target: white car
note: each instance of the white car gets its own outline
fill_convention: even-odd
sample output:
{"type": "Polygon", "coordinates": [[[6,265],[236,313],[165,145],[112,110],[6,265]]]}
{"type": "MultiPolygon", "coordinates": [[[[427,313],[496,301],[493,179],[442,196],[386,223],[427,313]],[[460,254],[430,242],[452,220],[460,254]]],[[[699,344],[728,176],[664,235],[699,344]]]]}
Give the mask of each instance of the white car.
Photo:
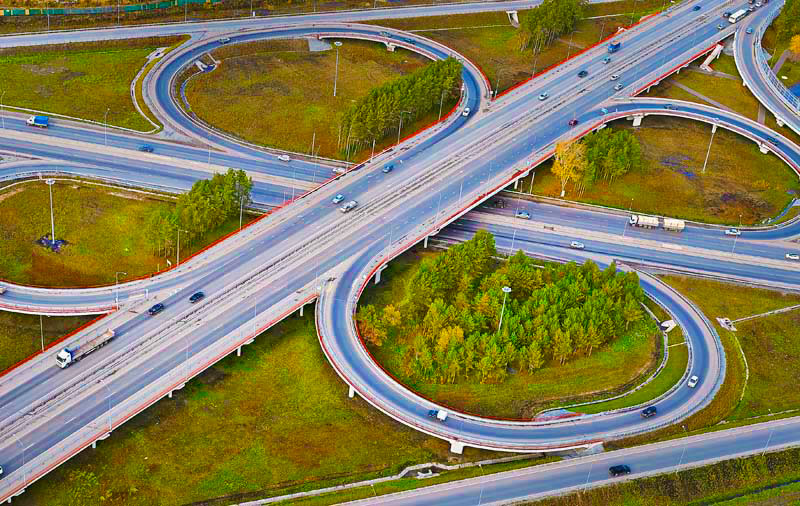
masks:
{"type": "Polygon", "coordinates": [[[570,248],[582,250],[585,249],[585,245],[583,243],[576,241],[572,241],[570,244],[570,248]]]}
{"type": "Polygon", "coordinates": [[[549,94],[545,92],[546,93],[542,93],[538,96],[538,100],[540,101],[542,101],[546,100],[549,96],[549,94]]]}
{"type": "Polygon", "coordinates": [[[346,213],[353,209],[357,206],[357,201],[353,200],[350,201],[339,208],[342,213],[346,213]]]}
{"type": "Polygon", "coordinates": [[[282,161],[287,162],[288,162],[291,160],[290,156],[283,154],[284,155],[279,155],[277,158],[282,161]]]}
{"type": "Polygon", "coordinates": [[[690,388],[695,388],[699,381],[699,377],[695,375],[691,376],[686,385],[690,388]]]}
{"type": "Polygon", "coordinates": [[[219,39],[220,44],[226,44],[232,40],[228,37],[224,37],[224,38],[219,39]]]}
{"type": "Polygon", "coordinates": [[[467,117],[470,115],[471,110],[468,106],[467,109],[466,107],[462,113],[462,116],[467,117]]]}
{"type": "Polygon", "coordinates": [[[739,230],[735,228],[730,228],[725,231],[725,235],[732,236],[740,236],[741,234],[740,230],[739,230]]]}
{"type": "Polygon", "coordinates": [[[617,84],[614,86],[614,90],[617,91],[621,91],[623,89],[623,85],[621,84],[617,84]]]}
{"type": "Polygon", "coordinates": [[[785,258],[788,260],[796,260],[794,261],[800,260],[800,254],[794,253],[786,253],[785,258]]]}
{"type": "Polygon", "coordinates": [[[528,211],[524,210],[518,210],[515,214],[516,217],[522,219],[530,219],[530,214],[528,211]]]}
{"type": "Polygon", "coordinates": [[[615,81],[619,79],[620,76],[617,74],[612,74],[610,78],[611,81],[615,81]]]}

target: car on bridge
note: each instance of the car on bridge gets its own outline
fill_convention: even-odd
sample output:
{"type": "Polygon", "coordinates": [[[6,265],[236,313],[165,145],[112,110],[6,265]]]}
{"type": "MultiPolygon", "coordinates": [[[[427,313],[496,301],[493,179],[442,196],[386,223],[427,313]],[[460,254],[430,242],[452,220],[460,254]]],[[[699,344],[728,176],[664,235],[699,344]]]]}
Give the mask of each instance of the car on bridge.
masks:
{"type": "Polygon", "coordinates": [[[353,200],[351,200],[341,207],[340,206],[340,210],[342,213],[346,213],[353,209],[358,205],[357,201],[353,200]]]}
{"type": "Polygon", "coordinates": [[[614,90],[617,91],[619,91],[623,89],[624,86],[621,84],[617,84],[614,86],[614,90]]]}
{"type": "Polygon", "coordinates": [[[4,294],[6,290],[6,288],[2,286],[0,286],[0,295],[4,294]]]}
{"type": "Polygon", "coordinates": [[[433,409],[428,411],[428,416],[431,418],[437,419],[439,421],[443,423],[445,422],[448,416],[448,415],[447,411],[433,409]]]}
{"type": "Polygon", "coordinates": [[[149,308],[148,312],[150,316],[152,316],[156,315],[161,312],[165,309],[165,305],[162,303],[158,303],[149,308]]]}
{"type": "Polygon", "coordinates": [[[229,43],[231,39],[228,37],[224,37],[218,40],[220,44],[225,44],[229,43]]]}
{"type": "Polygon", "coordinates": [[[720,23],[720,24],[717,25],[717,29],[719,30],[723,30],[724,29],[724,25],[720,23]]]}
{"type": "Polygon", "coordinates": [[[394,166],[393,164],[387,164],[387,165],[383,167],[382,172],[385,173],[389,173],[393,170],[394,166]]]}
{"type": "Polygon", "coordinates": [[[574,249],[583,250],[585,249],[585,245],[583,243],[576,241],[571,241],[570,246],[570,248],[574,249]]]}
{"type": "Polygon", "coordinates": [[[731,16],[731,12],[727,11],[724,11],[722,15],[723,18],[727,19],[731,16]]]}
{"type": "Polygon", "coordinates": [[[278,160],[286,162],[292,161],[289,155],[282,154],[282,155],[277,156],[278,160]]]}
{"type": "Polygon", "coordinates": [[[468,107],[466,107],[462,113],[463,118],[464,117],[468,117],[470,115],[471,109],[468,107]]]}
{"type": "Polygon", "coordinates": [[[796,261],[800,260],[800,254],[794,253],[787,253],[786,252],[785,257],[787,260],[792,260],[796,261]]]}
{"type": "Polygon", "coordinates": [[[696,375],[692,375],[694,376],[691,376],[686,385],[690,388],[695,388],[699,381],[699,377],[696,375]]]}
{"type": "Polygon", "coordinates": [[[588,71],[586,70],[582,70],[578,73],[578,77],[581,78],[585,77],[588,75],[588,71]]]}
{"type": "Polygon", "coordinates": [[[748,27],[746,30],[746,34],[751,34],[753,33],[753,29],[752,27],[748,27]]]}
{"type": "Polygon", "coordinates": [[[333,204],[337,204],[341,203],[344,199],[344,195],[340,193],[333,197],[332,202],[333,204]]]}
{"type": "Polygon", "coordinates": [[[654,416],[657,414],[657,410],[656,406],[649,406],[647,407],[641,411],[641,417],[644,418],[649,418],[654,416]]]}
{"type": "Polygon", "coordinates": [[[138,151],[143,152],[152,153],[154,150],[153,146],[149,144],[143,144],[138,147],[138,151]]]}
{"type": "Polygon", "coordinates": [[[617,74],[613,74],[610,76],[610,80],[613,81],[615,81],[619,79],[620,76],[617,74]]]}
{"type": "Polygon", "coordinates": [[[676,110],[679,109],[675,106],[671,104],[667,104],[662,108],[669,110],[676,110]]]}
{"type": "Polygon", "coordinates": [[[602,60],[603,65],[604,64],[606,64],[610,63],[611,59],[609,56],[605,56],[602,60]]]}
{"type": "Polygon", "coordinates": [[[516,218],[525,219],[530,219],[530,214],[528,211],[524,210],[520,210],[516,211],[515,216],[516,218]]]}
{"type": "Polygon", "coordinates": [[[189,300],[191,303],[195,303],[203,299],[205,296],[204,292],[200,291],[196,292],[190,296],[189,300]]]}
{"type": "Polygon", "coordinates": [[[626,475],[631,473],[631,468],[627,465],[622,464],[618,465],[614,465],[609,468],[609,475],[612,477],[617,477],[626,475]]]}
{"type": "Polygon", "coordinates": [[[732,228],[725,230],[725,235],[732,236],[739,236],[741,235],[741,231],[736,228],[732,228]]]}
{"type": "Polygon", "coordinates": [[[569,126],[572,127],[576,126],[578,124],[578,120],[573,118],[568,123],[569,126]]]}
{"type": "Polygon", "coordinates": [[[695,5],[692,10],[695,11],[699,11],[701,8],[701,6],[699,5],[695,5]]]}
{"type": "Polygon", "coordinates": [[[547,99],[549,96],[550,95],[546,92],[539,94],[538,99],[539,101],[543,101],[547,99]]]}

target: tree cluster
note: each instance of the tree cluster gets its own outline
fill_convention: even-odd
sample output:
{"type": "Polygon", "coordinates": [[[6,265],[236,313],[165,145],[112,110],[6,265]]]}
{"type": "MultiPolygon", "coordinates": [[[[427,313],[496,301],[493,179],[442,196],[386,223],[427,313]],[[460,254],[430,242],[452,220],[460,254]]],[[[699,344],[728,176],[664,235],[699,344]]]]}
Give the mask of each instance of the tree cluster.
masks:
{"type": "Polygon", "coordinates": [[[552,44],[555,39],[574,30],[577,23],[583,17],[586,0],[546,0],[541,4],[528,11],[526,16],[521,20],[521,48],[531,48],[536,54],[552,44]]]}
{"type": "Polygon", "coordinates": [[[381,310],[371,305],[361,307],[356,316],[360,332],[371,344],[379,346],[388,338],[406,343],[404,361],[408,375],[427,381],[453,383],[461,379],[474,378],[482,382],[498,382],[503,380],[512,365],[531,373],[548,363],[563,364],[575,355],[587,355],[628,330],[630,325],[645,317],[641,307],[644,296],[636,273],[618,273],[614,264],[602,271],[592,262],[541,266],[520,251],[497,269],[494,239],[488,232],[479,231],[472,240],[451,248],[434,259],[423,261],[406,287],[406,296],[399,306],[389,305],[381,310]],[[502,289],[506,285],[513,290],[506,295],[502,289]]]}
{"type": "Polygon", "coordinates": [[[582,141],[565,141],[557,143],[552,171],[560,179],[563,198],[567,183],[571,181],[580,193],[600,179],[612,183],[615,179],[624,175],[631,169],[640,169],[643,164],[642,150],[638,139],[630,132],[626,130],[614,131],[610,129],[603,129],[585,137],[582,141]]]}
{"type": "Polygon", "coordinates": [[[250,202],[252,186],[252,180],[243,170],[229,169],[225,174],[216,173],[210,180],[200,180],[194,183],[190,191],[179,196],[175,207],[171,209],[162,208],[150,215],[148,226],[148,237],[155,250],[168,254],[177,241],[178,230],[180,230],[185,243],[189,243],[222,225],[227,219],[238,214],[241,208],[250,202]]]}
{"type": "Polygon", "coordinates": [[[800,26],[800,0],[786,0],[779,15],[775,20],[773,25],[776,30],[778,40],[787,40],[791,37],[798,34],[798,30],[800,26]]]}
{"type": "Polygon", "coordinates": [[[338,146],[345,154],[365,148],[375,140],[379,140],[398,131],[402,120],[408,122],[440,107],[441,103],[458,94],[461,81],[461,64],[454,57],[433,62],[414,72],[372,89],[369,94],[352,104],[342,115],[338,129],[338,146]]]}

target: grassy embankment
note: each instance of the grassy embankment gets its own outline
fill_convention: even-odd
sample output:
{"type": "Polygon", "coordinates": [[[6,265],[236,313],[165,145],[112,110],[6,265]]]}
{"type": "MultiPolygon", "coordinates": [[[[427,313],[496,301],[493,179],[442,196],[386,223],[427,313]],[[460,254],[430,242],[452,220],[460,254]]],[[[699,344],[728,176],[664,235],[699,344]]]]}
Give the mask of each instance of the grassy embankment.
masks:
{"type": "Polygon", "coordinates": [[[601,488],[591,489],[585,492],[571,494],[523,504],[541,506],[562,506],[579,504],[583,506],[603,506],[611,504],[623,504],[627,506],[647,506],[656,504],[665,506],[714,504],[727,506],[752,505],[783,505],[796,504],[800,496],[800,484],[796,483],[780,487],[780,485],[800,480],[800,468],[796,465],[800,455],[800,449],[791,449],[785,451],[726,461],[712,465],[684,471],[639,479],[601,488]],[[778,488],[764,490],[772,485],[778,488]]]}
{"type": "MultiPolygon", "coordinates": [[[[564,35],[536,57],[530,50],[519,51],[518,29],[510,25],[506,12],[493,12],[461,15],[379,20],[368,23],[414,32],[437,41],[454,49],[468,58],[484,72],[493,90],[499,86],[501,92],[582,50],[615,32],[620,26],[627,26],[644,14],[661,7],[664,3],[654,0],[646,0],[637,2],[614,2],[588,5],[586,9],[586,19],[579,22],[573,35],[564,35]],[[599,16],[614,16],[594,19],[587,19],[599,16]]],[[[528,11],[519,11],[520,19],[523,23],[528,11]]]]}
{"type": "MultiPolygon", "coordinates": [[[[71,181],[58,181],[53,187],[54,212],[56,238],[68,240],[68,245],[56,254],[33,243],[51,230],[49,210],[49,190],[43,182],[34,181],[12,187],[0,194],[0,227],[6,236],[0,245],[0,278],[26,284],[46,286],[86,286],[115,283],[115,272],[127,272],[119,281],[144,276],[167,267],[167,258],[174,264],[176,260],[176,254],[166,258],[153,251],[147,239],[146,223],[150,212],[173,204],[143,194],[71,181]]],[[[184,259],[205,245],[238,228],[238,216],[214,232],[209,234],[202,243],[181,244],[181,255],[184,259]]]]}
{"type": "MultiPolygon", "coordinates": [[[[169,399],[164,399],[118,429],[94,451],[84,451],[30,487],[18,500],[21,506],[39,505],[96,504],[100,496],[111,497],[101,503],[108,505],[176,505],[215,498],[228,497],[213,504],[226,504],[395,474],[407,465],[432,461],[453,462],[491,458],[495,453],[467,449],[463,458],[449,454],[449,445],[392,421],[359,398],[348,399],[347,388],[326,361],[318,342],[311,311],[303,318],[295,316],[261,335],[237,357],[233,355],[218,363],[169,399]]],[[[500,469],[530,464],[504,464],[500,469]]],[[[456,478],[481,470],[466,470],[456,478]]]]}
{"type": "Polygon", "coordinates": [[[43,337],[45,347],[94,318],[90,316],[74,317],[42,317],[40,326],[40,316],[14,313],[4,311],[0,313],[0,372],[41,350],[43,337]]]}
{"type": "MultiPolygon", "coordinates": [[[[741,214],[741,224],[755,224],[779,214],[792,198],[791,190],[800,194],[800,183],[796,174],[782,161],[773,155],[763,155],[755,144],[735,134],[720,129],[715,134],[705,174],[701,171],[707,152],[711,132],[707,125],[677,118],[647,118],[641,127],[632,130],[641,143],[644,161],[642,170],[634,170],[610,184],[606,182],[597,182],[579,197],[568,184],[566,198],[585,202],[640,212],[713,223],[738,225],[741,214]]],[[[556,197],[560,194],[560,181],[549,171],[550,162],[538,168],[534,177],[533,194],[556,197]]],[[[519,191],[530,191],[530,177],[520,182],[519,191]]],[[[624,124],[618,123],[614,128],[631,128],[624,124]]]]}
{"type": "Polygon", "coordinates": [[[177,37],[135,39],[0,49],[0,72],[4,77],[4,105],[33,109],[82,118],[103,123],[107,111],[108,124],[139,130],[148,131],[154,128],[136,110],[131,99],[130,86],[135,76],[147,61],[147,57],[155,48],[170,46],[183,39],[177,37]]]}
{"type": "MultiPolygon", "coordinates": [[[[655,340],[649,331],[652,321],[645,320],[632,327],[630,332],[590,355],[571,358],[563,367],[549,362],[537,373],[515,372],[504,381],[496,384],[481,384],[476,379],[462,380],[454,384],[440,384],[417,380],[406,373],[402,358],[409,343],[398,340],[388,340],[380,347],[370,346],[370,351],[378,363],[407,386],[422,395],[457,409],[488,416],[530,418],[542,409],[609,396],[626,390],[639,383],[654,370],[660,360],[660,334],[655,340]],[[619,369],[621,363],[627,364],[623,370],[619,369]]],[[[369,284],[362,297],[361,303],[382,307],[387,304],[395,304],[406,297],[406,287],[423,258],[438,254],[413,250],[392,261],[382,275],[383,282],[379,285],[369,284]]]]}
{"type": "MultiPolygon", "coordinates": [[[[309,52],[306,40],[279,40],[228,46],[215,50],[214,57],[223,62],[214,72],[193,77],[187,86],[186,94],[192,110],[202,119],[246,140],[268,146],[304,153],[310,153],[312,140],[315,136],[315,152],[324,157],[338,158],[338,116],[355,100],[368,94],[371,89],[422,67],[428,60],[405,50],[387,51],[383,45],[345,40],[339,50],[339,68],[336,98],[332,95],[337,51],[309,52]]],[[[438,118],[438,111],[404,126],[401,135],[406,136],[438,118]]],[[[395,133],[376,145],[376,152],[397,141],[395,133]]],[[[370,155],[369,150],[352,156],[350,160],[358,160],[370,155]]],[[[455,102],[444,103],[443,114],[447,113],[455,102]]]]}

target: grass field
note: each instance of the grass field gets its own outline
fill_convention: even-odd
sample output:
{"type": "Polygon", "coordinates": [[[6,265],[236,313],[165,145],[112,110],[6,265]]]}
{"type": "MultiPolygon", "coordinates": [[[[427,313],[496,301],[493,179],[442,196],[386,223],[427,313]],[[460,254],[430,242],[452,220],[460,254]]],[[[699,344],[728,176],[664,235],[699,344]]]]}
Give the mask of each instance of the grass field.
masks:
{"type": "Polygon", "coordinates": [[[6,93],[3,102],[5,106],[13,106],[67,115],[103,123],[108,109],[107,124],[146,131],[153,128],[136,110],[131,99],[130,86],[135,76],[147,61],[147,57],[156,47],[168,47],[180,39],[174,37],[163,38],[129,39],[115,42],[97,42],[38,47],[25,47],[0,50],[0,73],[4,78],[3,89],[6,93]]]}
{"type": "MultiPolygon", "coordinates": [[[[720,129],[715,134],[705,174],[701,170],[707,151],[711,133],[707,125],[677,118],[647,118],[641,127],[632,130],[642,145],[644,156],[644,169],[633,170],[613,183],[598,182],[578,197],[568,184],[566,198],[639,212],[713,223],[738,224],[741,215],[742,224],[754,224],[778,215],[792,198],[791,192],[800,192],[800,182],[796,174],[782,161],[775,156],[761,154],[756,145],[740,136],[720,129]],[[663,198],[666,191],[670,198],[663,198]]],[[[560,194],[560,183],[550,171],[549,163],[538,168],[534,179],[533,194],[556,197],[560,194]]],[[[520,191],[530,191],[530,179],[526,178],[520,185],[520,191]]],[[[614,128],[631,128],[625,123],[617,122],[614,128]]]]}
{"type": "MultiPolygon", "coordinates": [[[[675,276],[662,276],[663,280],[695,303],[716,328],[726,355],[726,372],[725,381],[715,397],[707,407],[685,421],[689,434],[729,427],[745,418],[773,413],[783,410],[800,408],[800,394],[795,392],[797,363],[800,358],[800,334],[795,330],[797,315],[790,313],[758,319],[748,324],[741,323],[742,328],[735,334],[720,327],[715,320],[719,316],[735,319],[793,305],[800,304],[800,295],[792,294],[700,279],[675,276]],[[743,353],[747,360],[750,378],[746,383],[743,353]],[[759,328],[748,329],[749,324],[759,328]]],[[[685,435],[679,426],[671,426],[648,435],[638,436],[612,443],[610,447],[627,447],[652,441],[685,435]]]]}
{"type": "MultiPolygon", "coordinates": [[[[419,381],[407,375],[402,362],[403,351],[407,343],[387,340],[381,347],[370,347],[370,351],[380,364],[403,383],[422,395],[457,409],[483,415],[502,417],[529,418],[544,409],[619,393],[642,381],[643,377],[654,369],[660,357],[652,331],[652,321],[644,320],[608,346],[595,351],[590,357],[582,356],[573,358],[563,366],[548,364],[534,374],[515,372],[499,384],[482,384],[475,380],[461,380],[455,384],[444,385],[419,381]]],[[[392,261],[382,275],[382,285],[369,284],[361,299],[361,304],[373,304],[379,307],[405,297],[405,287],[422,258],[436,253],[411,251],[392,261]]]]}
{"type": "Polygon", "coordinates": [[[62,337],[74,329],[94,318],[90,316],[82,317],[42,317],[40,326],[40,317],[35,315],[28,315],[1,311],[0,316],[0,372],[41,350],[43,336],[44,346],[62,337]]]}
{"type": "MultiPolygon", "coordinates": [[[[146,275],[167,267],[166,257],[156,255],[148,244],[145,226],[150,213],[171,203],[144,197],[140,194],[70,181],[58,180],[53,187],[54,215],[56,239],[67,239],[68,245],[57,254],[33,243],[51,230],[48,187],[42,181],[34,181],[15,186],[0,193],[0,228],[4,237],[0,244],[0,278],[26,284],[45,286],[84,286],[114,283],[116,271],[128,273],[119,277],[120,281],[146,275]]],[[[181,257],[185,258],[205,245],[238,227],[238,218],[228,222],[201,242],[181,245],[181,257]]],[[[175,264],[176,258],[174,253],[169,259],[175,264]]]]}
{"type": "MultiPolygon", "coordinates": [[[[215,52],[215,57],[223,61],[216,71],[193,78],[188,84],[186,93],[192,109],[202,119],[251,142],[296,152],[309,153],[315,136],[315,152],[324,157],[340,158],[337,147],[339,115],[355,100],[368,94],[372,88],[422,67],[428,60],[404,50],[389,52],[382,45],[357,41],[344,41],[339,50],[339,69],[337,85],[337,96],[333,97],[336,51],[308,52],[306,40],[269,41],[226,47],[215,52]]],[[[403,136],[411,133],[437,116],[405,125],[403,136]]],[[[391,134],[376,150],[395,142],[397,138],[391,134]]],[[[454,105],[444,103],[444,113],[454,105]]],[[[351,158],[358,160],[363,153],[351,158]]]]}
{"type": "Polygon", "coordinates": [[[797,465],[800,449],[796,449],[725,461],[716,464],[683,471],[638,479],[609,486],[523,504],[541,506],[564,506],[568,505],[595,506],[617,505],[636,506],[721,505],[729,506],[750,505],[796,505],[800,495],[800,487],[797,483],[769,490],[762,490],[770,486],[778,486],[800,479],[800,469],[797,465]]]}
{"type": "Polygon", "coordinates": [[[99,496],[111,497],[101,504],[134,506],[177,505],[229,496],[218,505],[394,474],[408,465],[433,461],[445,462],[491,458],[495,453],[467,449],[463,458],[450,455],[449,445],[392,421],[359,398],[348,399],[347,387],[330,367],[319,346],[311,310],[303,317],[294,316],[258,337],[255,343],[244,348],[241,358],[232,355],[202,374],[169,399],[164,399],[118,429],[95,450],[86,450],[30,487],[15,502],[23,506],[100,504],[99,496]]]}

